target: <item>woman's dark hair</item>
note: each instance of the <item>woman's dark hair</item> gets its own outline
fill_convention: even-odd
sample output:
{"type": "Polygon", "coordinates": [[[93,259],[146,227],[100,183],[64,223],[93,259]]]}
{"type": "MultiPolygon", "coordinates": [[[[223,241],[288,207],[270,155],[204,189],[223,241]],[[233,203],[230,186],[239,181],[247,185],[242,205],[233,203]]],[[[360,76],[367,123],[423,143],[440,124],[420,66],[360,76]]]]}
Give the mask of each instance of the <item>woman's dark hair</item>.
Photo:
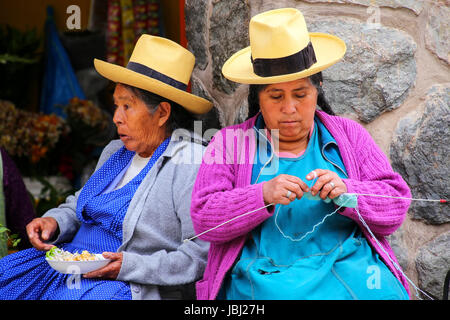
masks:
{"type": "Polygon", "coordinates": [[[125,84],[120,84],[127,89],[131,91],[136,97],[144,102],[152,114],[155,112],[161,102],[168,102],[171,106],[171,112],[167,124],[168,134],[179,128],[185,129],[193,131],[194,127],[194,121],[197,120],[194,115],[184,108],[177,103],[153,93],[148,91],[125,84]]]}
{"type": "MultiPolygon", "coordinates": [[[[312,84],[318,90],[317,104],[321,109],[323,111],[331,115],[335,115],[331,107],[325,97],[325,94],[323,90],[322,85],[323,80],[321,72],[315,74],[310,76],[309,78],[312,84]]],[[[259,93],[268,85],[252,84],[249,86],[248,105],[249,110],[247,119],[248,119],[254,116],[260,111],[259,100],[259,93]]]]}

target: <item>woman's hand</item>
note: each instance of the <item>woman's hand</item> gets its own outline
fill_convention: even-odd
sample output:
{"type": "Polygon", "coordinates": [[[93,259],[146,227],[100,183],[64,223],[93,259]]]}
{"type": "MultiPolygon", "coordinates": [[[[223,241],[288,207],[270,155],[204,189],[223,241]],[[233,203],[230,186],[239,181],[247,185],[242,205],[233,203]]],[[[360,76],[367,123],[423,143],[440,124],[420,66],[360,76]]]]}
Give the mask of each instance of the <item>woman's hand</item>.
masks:
{"type": "Polygon", "coordinates": [[[30,243],[38,250],[45,251],[49,250],[55,246],[50,244],[44,243],[53,237],[58,228],[57,222],[54,218],[50,217],[44,217],[42,218],[36,218],[31,221],[26,227],[27,234],[29,238],[30,243]]]}
{"type": "Polygon", "coordinates": [[[311,194],[314,196],[319,194],[320,198],[324,199],[328,198],[333,199],[337,197],[342,194],[347,192],[347,188],[345,184],[339,176],[335,172],[328,170],[319,169],[315,169],[306,176],[306,180],[313,180],[317,176],[317,180],[311,188],[311,194]]]}
{"type": "Polygon", "coordinates": [[[280,174],[280,175],[268,181],[264,182],[263,187],[263,197],[266,204],[282,204],[286,205],[293,201],[302,197],[304,192],[309,192],[309,189],[305,182],[304,182],[299,178],[295,176],[284,174],[280,174]]]}
{"type": "Polygon", "coordinates": [[[111,262],[104,267],[85,274],[84,275],[85,278],[97,278],[110,279],[115,280],[117,277],[120,271],[123,259],[123,252],[118,253],[110,252],[103,252],[103,257],[111,260],[111,262]]]}

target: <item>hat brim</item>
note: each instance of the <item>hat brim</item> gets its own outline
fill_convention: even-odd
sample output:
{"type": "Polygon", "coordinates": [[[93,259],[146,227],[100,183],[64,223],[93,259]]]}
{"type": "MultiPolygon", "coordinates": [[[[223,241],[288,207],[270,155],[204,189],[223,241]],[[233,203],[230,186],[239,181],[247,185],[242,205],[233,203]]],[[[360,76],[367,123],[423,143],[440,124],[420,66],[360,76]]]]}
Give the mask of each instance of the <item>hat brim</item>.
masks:
{"type": "Polygon", "coordinates": [[[222,68],[222,73],[226,78],[235,82],[246,84],[266,84],[286,82],[304,78],[324,70],[342,59],[346,51],[346,44],[339,38],[330,34],[320,33],[310,33],[310,37],[315,53],[317,62],[309,68],[299,72],[275,76],[263,77],[256,75],[253,70],[253,66],[251,62],[251,48],[247,47],[237,52],[226,61],[222,68]]]}
{"type": "Polygon", "coordinates": [[[195,114],[204,114],[211,110],[212,106],[212,103],[205,99],[176,88],[172,86],[160,81],[120,66],[107,62],[98,59],[94,59],[94,64],[95,68],[100,75],[116,83],[122,83],[154,93],[177,103],[182,106],[187,110],[195,114]]]}

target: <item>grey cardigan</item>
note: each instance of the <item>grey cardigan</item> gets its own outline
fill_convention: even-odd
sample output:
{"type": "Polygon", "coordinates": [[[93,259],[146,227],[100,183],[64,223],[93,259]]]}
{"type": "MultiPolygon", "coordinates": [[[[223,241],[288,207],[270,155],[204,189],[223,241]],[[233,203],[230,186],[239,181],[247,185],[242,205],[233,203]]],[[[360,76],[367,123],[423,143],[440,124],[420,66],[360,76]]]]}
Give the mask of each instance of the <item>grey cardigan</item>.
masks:
{"type": "MultiPolygon", "coordinates": [[[[123,262],[117,279],[130,283],[132,299],[195,299],[193,283],[201,277],[204,271],[209,244],[198,239],[186,242],[182,241],[195,235],[190,216],[191,193],[204,150],[201,140],[174,133],[168,147],[149,172],[137,190],[131,201],[123,222],[123,239],[118,251],[123,253],[123,262]]],[[[59,233],[53,244],[71,241],[80,226],[80,222],[76,216],[76,203],[81,190],[71,196],[57,208],[49,210],[44,216],[56,218],[59,228],[59,233]]],[[[120,140],[113,140],[104,148],[97,165],[96,170],[114,153],[124,145],[120,140]]]]}

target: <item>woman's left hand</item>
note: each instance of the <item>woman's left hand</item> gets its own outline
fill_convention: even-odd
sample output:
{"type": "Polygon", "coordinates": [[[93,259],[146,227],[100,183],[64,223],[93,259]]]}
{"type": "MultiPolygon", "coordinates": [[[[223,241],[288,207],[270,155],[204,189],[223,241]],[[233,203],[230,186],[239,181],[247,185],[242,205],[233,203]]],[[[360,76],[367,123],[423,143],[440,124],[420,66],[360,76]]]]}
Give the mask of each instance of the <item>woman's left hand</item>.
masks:
{"type": "Polygon", "coordinates": [[[85,278],[95,278],[112,279],[112,280],[116,279],[120,271],[122,263],[123,257],[123,252],[116,253],[112,252],[103,252],[103,257],[112,261],[104,267],[85,274],[84,275],[85,278]]]}
{"type": "Polygon", "coordinates": [[[334,172],[329,170],[319,169],[315,169],[306,176],[306,180],[312,180],[315,178],[314,171],[317,175],[317,180],[311,188],[311,194],[314,196],[319,194],[320,198],[325,200],[327,197],[333,199],[337,197],[342,194],[347,192],[347,188],[345,184],[339,176],[334,172]]]}

